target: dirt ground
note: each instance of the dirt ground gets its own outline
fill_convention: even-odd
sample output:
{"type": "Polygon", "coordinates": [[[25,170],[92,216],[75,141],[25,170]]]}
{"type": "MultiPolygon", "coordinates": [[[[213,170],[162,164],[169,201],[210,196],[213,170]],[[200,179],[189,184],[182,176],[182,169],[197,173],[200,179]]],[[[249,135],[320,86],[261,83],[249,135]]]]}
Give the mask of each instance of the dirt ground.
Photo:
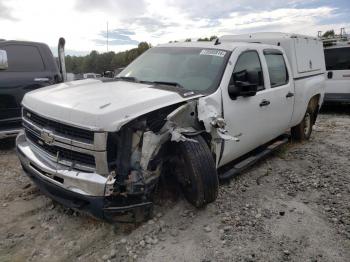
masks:
{"type": "Polygon", "coordinates": [[[220,186],[219,196],[216,202],[209,205],[204,210],[197,210],[190,205],[180,196],[177,200],[165,199],[161,206],[156,206],[154,219],[137,226],[133,225],[110,224],[95,220],[84,214],[80,214],[53,202],[39,192],[26,176],[22,175],[12,142],[0,143],[0,261],[204,261],[350,261],[350,107],[328,108],[320,115],[310,141],[299,144],[289,144],[243,174],[220,186]]]}

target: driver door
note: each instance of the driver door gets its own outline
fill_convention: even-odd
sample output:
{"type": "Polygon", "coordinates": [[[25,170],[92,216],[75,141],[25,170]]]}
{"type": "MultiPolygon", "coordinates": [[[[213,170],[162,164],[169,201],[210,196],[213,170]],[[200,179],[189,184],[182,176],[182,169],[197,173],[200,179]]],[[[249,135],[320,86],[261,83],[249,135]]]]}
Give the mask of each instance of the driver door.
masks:
{"type": "Polygon", "coordinates": [[[247,153],[257,147],[267,142],[271,136],[271,123],[269,123],[270,103],[272,93],[267,89],[265,84],[268,79],[261,63],[262,56],[260,51],[252,49],[246,50],[236,50],[229,61],[237,61],[231,64],[233,68],[229,85],[222,88],[223,109],[224,117],[226,124],[226,129],[231,136],[235,137],[240,141],[225,140],[223,153],[219,165],[221,166],[247,153]],[[246,97],[240,96],[234,97],[230,96],[228,89],[238,82],[249,84],[257,85],[258,89],[255,95],[246,97]]]}

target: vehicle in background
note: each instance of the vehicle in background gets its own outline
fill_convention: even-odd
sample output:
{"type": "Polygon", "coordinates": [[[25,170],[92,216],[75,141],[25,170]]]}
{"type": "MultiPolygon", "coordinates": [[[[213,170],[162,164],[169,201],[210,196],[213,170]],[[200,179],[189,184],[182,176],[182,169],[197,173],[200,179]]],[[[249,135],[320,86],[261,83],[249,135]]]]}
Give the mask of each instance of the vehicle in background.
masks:
{"type": "Polygon", "coordinates": [[[16,136],[22,127],[21,112],[21,102],[23,97],[27,92],[50,85],[63,82],[65,78],[64,55],[64,38],[59,39],[59,61],[63,61],[58,65],[49,47],[44,43],[21,41],[0,41],[0,139],[16,136]]]}
{"type": "Polygon", "coordinates": [[[73,73],[67,73],[67,81],[70,82],[68,81],[73,81],[77,80],[75,74],[73,73]]]}
{"type": "Polygon", "coordinates": [[[109,78],[114,78],[115,76],[115,75],[114,71],[113,71],[107,70],[109,71],[104,71],[102,75],[102,77],[109,78]]]}
{"type": "Polygon", "coordinates": [[[121,67],[114,70],[114,75],[116,76],[125,69],[125,67],[121,67]]]}
{"type": "Polygon", "coordinates": [[[77,80],[83,80],[84,78],[82,73],[76,73],[78,74],[74,74],[74,79],[77,80]]]}
{"type": "Polygon", "coordinates": [[[335,102],[345,102],[350,103],[350,38],[345,32],[345,30],[342,30],[340,35],[336,35],[335,37],[327,38],[323,38],[325,59],[327,72],[326,89],[325,99],[324,99],[326,103],[335,102]]]}
{"type": "Polygon", "coordinates": [[[288,140],[285,134],[290,130],[292,139],[299,140],[309,139],[320,107],[323,101],[325,89],[325,65],[322,42],[313,37],[292,34],[274,33],[259,33],[249,35],[225,36],[212,42],[196,42],[170,43],[149,49],[123,70],[115,79],[101,80],[87,80],[64,83],[27,94],[23,101],[23,122],[26,130],[17,137],[17,151],[24,171],[45,194],[70,207],[90,212],[97,217],[114,220],[124,216],[134,220],[149,214],[152,209],[152,197],[161,177],[167,182],[166,176],[176,178],[189,202],[199,208],[217,199],[219,179],[228,179],[254,163],[288,140]]]}
{"type": "Polygon", "coordinates": [[[101,77],[101,74],[91,73],[84,73],[83,75],[83,79],[93,79],[101,77]]]}

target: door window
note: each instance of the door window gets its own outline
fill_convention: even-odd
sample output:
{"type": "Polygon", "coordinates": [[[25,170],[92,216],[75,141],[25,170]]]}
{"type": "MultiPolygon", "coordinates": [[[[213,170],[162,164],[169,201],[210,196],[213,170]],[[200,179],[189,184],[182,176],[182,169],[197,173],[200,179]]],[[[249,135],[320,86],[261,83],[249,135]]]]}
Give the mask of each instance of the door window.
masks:
{"type": "Polygon", "coordinates": [[[14,44],[12,45],[7,45],[1,48],[7,51],[8,63],[8,67],[7,71],[12,72],[39,72],[44,71],[45,67],[41,56],[39,51],[37,47],[28,45],[19,45],[14,44]]]}
{"type": "Polygon", "coordinates": [[[258,91],[263,90],[264,88],[263,74],[261,65],[259,57],[257,51],[246,51],[240,55],[235,66],[233,73],[230,80],[230,85],[234,85],[234,83],[238,81],[247,82],[251,84],[254,84],[258,86],[258,91]]]}
{"type": "Polygon", "coordinates": [[[344,48],[336,48],[326,49],[324,50],[325,54],[326,68],[328,70],[349,70],[350,68],[350,47],[345,47],[347,48],[342,47],[344,48]]]}
{"type": "Polygon", "coordinates": [[[264,51],[264,53],[266,61],[268,68],[269,75],[271,87],[272,88],[280,86],[287,84],[289,80],[288,73],[288,72],[283,55],[280,51],[276,50],[271,50],[273,51],[264,51]]]}

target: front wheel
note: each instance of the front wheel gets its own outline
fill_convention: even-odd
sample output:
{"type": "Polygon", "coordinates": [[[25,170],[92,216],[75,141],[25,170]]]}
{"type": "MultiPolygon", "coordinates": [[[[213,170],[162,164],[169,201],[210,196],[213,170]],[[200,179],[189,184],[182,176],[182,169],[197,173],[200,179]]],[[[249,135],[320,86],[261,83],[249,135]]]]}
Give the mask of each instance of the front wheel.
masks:
{"type": "Polygon", "coordinates": [[[301,141],[305,140],[309,140],[310,137],[312,132],[312,127],[314,123],[314,114],[315,116],[313,109],[310,107],[308,107],[303,119],[299,124],[291,129],[291,135],[293,140],[301,141]]]}
{"type": "Polygon", "coordinates": [[[176,157],[176,164],[175,171],[177,179],[187,200],[196,207],[199,208],[203,207],[207,204],[214,201],[217,197],[218,193],[218,176],[214,160],[210,151],[205,141],[200,135],[196,137],[191,137],[198,142],[187,141],[183,142],[178,142],[175,147],[176,157]]]}

